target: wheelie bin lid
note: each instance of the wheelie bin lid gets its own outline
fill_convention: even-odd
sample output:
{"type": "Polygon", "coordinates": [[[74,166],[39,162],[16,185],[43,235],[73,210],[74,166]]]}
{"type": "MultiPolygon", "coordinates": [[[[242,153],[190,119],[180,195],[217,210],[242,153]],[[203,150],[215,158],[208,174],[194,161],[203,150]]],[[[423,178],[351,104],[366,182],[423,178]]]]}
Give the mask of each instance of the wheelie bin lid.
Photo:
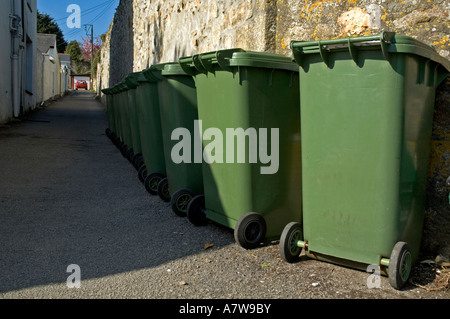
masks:
{"type": "Polygon", "coordinates": [[[148,81],[145,75],[144,76],[144,71],[140,71],[137,76],[136,79],[138,81],[139,85],[143,82],[148,82],[148,81]]]}
{"type": "Polygon", "coordinates": [[[179,63],[177,62],[173,62],[171,63],[167,63],[165,64],[161,74],[164,76],[173,75],[184,75],[184,76],[188,75],[183,69],[179,63]]]}
{"type": "Polygon", "coordinates": [[[179,63],[185,72],[194,76],[201,73],[205,74],[209,72],[213,73],[218,69],[232,71],[234,67],[241,67],[239,66],[262,68],[278,69],[298,72],[298,66],[293,62],[291,58],[281,55],[264,52],[248,51],[239,48],[209,52],[186,57],[179,58],[179,63]]]}
{"type": "Polygon", "coordinates": [[[124,80],[129,90],[130,89],[134,89],[138,87],[139,86],[139,82],[138,79],[141,72],[133,72],[135,73],[131,73],[126,76],[125,80],[124,80]]]}
{"type": "Polygon", "coordinates": [[[115,86],[112,88],[111,89],[112,94],[116,94],[119,93],[119,90],[117,86],[115,86]]]}
{"type": "Polygon", "coordinates": [[[113,94],[116,94],[120,92],[118,84],[114,85],[114,86],[110,88],[110,92],[113,94]]]}
{"type": "Polygon", "coordinates": [[[156,64],[142,71],[142,73],[144,76],[147,82],[155,83],[159,81],[163,78],[161,74],[164,67],[165,63],[161,63],[163,64],[156,64]]]}
{"type": "Polygon", "coordinates": [[[125,80],[123,80],[117,85],[118,93],[120,93],[128,90],[127,84],[126,84],[125,80]]]}
{"type": "Polygon", "coordinates": [[[440,76],[442,81],[448,72],[450,72],[450,61],[439,55],[433,47],[410,37],[403,35],[398,35],[393,32],[387,32],[385,31],[377,35],[314,41],[291,41],[290,45],[293,53],[293,60],[301,67],[303,67],[303,59],[305,55],[312,54],[319,54],[323,62],[329,66],[328,55],[333,52],[344,51],[348,51],[353,60],[358,64],[358,52],[361,50],[380,50],[387,61],[390,54],[407,54],[420,56],[435,62],[442,66],[440,76]]]}

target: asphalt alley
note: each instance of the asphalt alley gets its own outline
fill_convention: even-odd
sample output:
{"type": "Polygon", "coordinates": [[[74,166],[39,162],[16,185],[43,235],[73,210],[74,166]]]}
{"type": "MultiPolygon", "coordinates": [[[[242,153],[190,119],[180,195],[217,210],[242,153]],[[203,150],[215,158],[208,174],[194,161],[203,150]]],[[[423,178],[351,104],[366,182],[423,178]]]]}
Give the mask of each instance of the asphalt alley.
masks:
{"type": "MultiPolygon", "coordinates": [[[[80,266],[82,279],[97,278],[154,266],[193,253],[200,245],[187,245],[181,250],[176,244],[179,227],[189,227],[186,221],[172,215],[167,203],[147,193],[138,178],[136,170],[122,155],[106,136],[105,131],[107,124],[105,107],[94,99],[92,93],[74,91],[68,96],[33,114],[24,120],[13,122],[0,130],[0,293],[24,289],[36,286],[62,283],[64,287],[69,274],[67,267],[73,264],[80,266]]],[[[233,237],[227,236],[230,243],[233,237]]],[[[63,286],[62,293],[67,292],[63,286]]]]}
{"type": "Polygon", "coordinates": [[[368,288],[368,273],[302,257],[299,263],[289,264],[280,259],[279,246],[274,243],[249,251],[235,244],[232,230],[213,223],[197,228],[185,218],[176,216],[167,203],[147,192],[137,176],[137,171],[105,134],[107,120],[105,107],[90,92],[74,91],[67,96],[21,119],[0,127],[0,299],[111,299],[115,298],[176,299],[229,299],[291,299],[298,300],[324,298],[338,299],[343,298],[449,298],[449,291],[427,291],[411,285],[401,292],[391,288],[386,277],[381,277],[379,288],[368,288]],[[79,278],[80,288],[71,288],[79,278]]]}

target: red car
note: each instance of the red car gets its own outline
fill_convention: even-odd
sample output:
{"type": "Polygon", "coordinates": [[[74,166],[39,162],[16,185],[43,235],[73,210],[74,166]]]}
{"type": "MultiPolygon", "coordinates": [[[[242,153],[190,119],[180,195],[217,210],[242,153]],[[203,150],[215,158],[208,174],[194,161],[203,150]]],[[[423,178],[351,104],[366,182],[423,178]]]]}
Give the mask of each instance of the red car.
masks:
{"type": "Polygon", "coordinates": [[[78,80],[76,84],[76,90],[80,89],[84,89],[87,90],[88,88],[87,82],[83,80],[78,80]]]}

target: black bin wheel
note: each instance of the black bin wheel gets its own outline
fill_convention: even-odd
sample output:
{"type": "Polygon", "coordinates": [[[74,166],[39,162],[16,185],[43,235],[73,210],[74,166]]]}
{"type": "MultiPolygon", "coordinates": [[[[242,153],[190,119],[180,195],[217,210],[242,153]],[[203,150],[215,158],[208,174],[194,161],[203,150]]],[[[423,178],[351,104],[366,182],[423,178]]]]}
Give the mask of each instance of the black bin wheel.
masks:
{"type": "Polygon", "coordinates": [[[205,226],[207,223],[207,221],[205,203],[205,199],[204,195],[197,195],[191,200],[187,208],[187,215],[188,219],[193,225],[198,226],[205,226]]]}
{"type": "Polygon", "coordinates": [[[129,150],[128,148],[125,154],[125,156],[129,161],[131,163],[132,163],[132,159],[134,156],[134,152],[133,148],[129,148],[129,150]]]}
{"type": "Polygon", "coordinates": [[[162,179],[161,180],[158,184],[157,191],[159,197],[165,202],[169,202],[171,198],[171,196],[169,190],[168,180],[167,177],[162,179]]]}
{"type": "Polygon", "coordinates": [[[174,213],[179,216],[182,217],[186,217],[187,215],[187,209],[188,205],[192,199],[196,195],[189,189],[181,189],[179,190],[178,190],[172,195],[171,200],[171,207],[174,213]]]}
{"type": "Polygon", "coordinates": [[[139,180],[143,183],[145,182],[145,178],[147,177],[147,170],[145,165],[143,165],[139,168],[138,172],[138,176],[139,180]]]}
{"type": "Polygon", "coordinates": [[[117,140],[118,138],[115,133],[111,133],[111,134],[110,138],[112,143],[114,144],[112,145],[117,145],[117,140]]]}
{"type": "Polygon", "coordinates": [[[119,145],[119,149],[121,153],[124,157],[126,156],[126,152],[128,149],[127,145],[122,141],[119,145]]]}
{"type": "Polygon", "coordinates": [[[394,247],[391,254],[389,262],[388,274],[390,285],[394,288],[398,290],[402,289],[408,281],[411,272],[412,264],[412,257],[409,245],[405,242],[397,242],[394,247]]]}
{"type": "Polygon", "coordinates": [[[144,164],[143,154],[141,153],[137,153],[136,155],[135,153],[132,159],[132,162],[134,166],[137,170],[144,164]]]}
{"type": "Polygon", "coordinates": [[[240,218],[236,224],[234,231],[234,237],[236,242],[242,247],[246,249],[252,249],[256,248],[264,241],[266,233],[267,228],[265,220],[260,214],[251,212],[244,215],[240,218]]]}
{"type": "Polygon", "coordinates": [[[152,173],[146,176],[144,182],[145,189],[152,195],[157,195],[157,191],[159,182],[165,177],[163,174],[154,172],[156,173],[152,173]]]}
{"type": "Polygon", "coordinates": [[[279,244],[280,248],[280,254],[283,260],[289,263],[292,263],[298,261],[302,248],[297,245],[298,241],[303,241],[303,236],[302,225],[298,222],[292,222],[285,226],[281,235],[279,244]]]}

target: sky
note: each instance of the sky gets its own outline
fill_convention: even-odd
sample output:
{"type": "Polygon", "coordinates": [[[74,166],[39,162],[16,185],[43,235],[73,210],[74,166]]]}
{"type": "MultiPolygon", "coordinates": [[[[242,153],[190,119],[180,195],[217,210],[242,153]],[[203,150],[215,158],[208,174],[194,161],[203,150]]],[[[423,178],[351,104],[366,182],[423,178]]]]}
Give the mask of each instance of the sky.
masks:
{"type": "Polygon", "coordinates": [[[107,32],[120,0],[37,0],[37,7],[39,12],[50,15],[58,25],[62,31],[65,39],[67,43],[73,40],[82,42],[82,37],[86,38],[86,37],[91,35],[90,25],[93,25],[94,33],[94,39],[107,32]],[[80,25],[79,29],[76,25],[71,28],[71,24],[76,23],[73,14],[77,12],[72,9],[71,5],[75,5],[79,6],[80,12],[80,25]]]}

